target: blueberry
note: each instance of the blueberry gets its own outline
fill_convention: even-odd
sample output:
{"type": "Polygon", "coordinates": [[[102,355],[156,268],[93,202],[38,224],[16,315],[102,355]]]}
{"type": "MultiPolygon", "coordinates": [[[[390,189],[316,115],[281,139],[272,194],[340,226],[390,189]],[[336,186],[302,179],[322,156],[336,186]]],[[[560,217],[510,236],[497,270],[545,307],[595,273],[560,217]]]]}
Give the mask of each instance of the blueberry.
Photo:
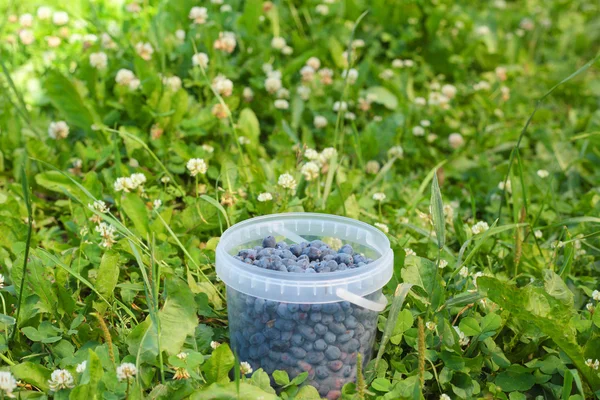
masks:
{"type": "Polygon", "coordinates": [[[298,359],[302,359],[306,356],[307,352],[303,348],[299,347],[294,347],[290,348],[290,351],[294,357],[298,359]]]}
{"type": "Polygon", "coordinates": [[[336,313],[334,316],[335,321],[339,323],[344,321],[346,317],[344,313],[336,313]]]}
{"type": "Polygon", "coordinates": [[[344,264],[349,265],[354,263],[354,261],[351,255],[344,253],[340,253],[335,257],[335,261],[339,264],[344,264]]]}
{"type": "Polygon", "coordinates": [[[269,352],[269,348],[268,344],[264,343],[263,343],[258,347],[257,358],[262,358],[266,356],[269,352]]]}
{"type": "Polygon", "coordinates": [[[279,304],[278,302],[270,300],[267,300],[266,303],[265,307],[267,311],[272,312],[276,310],[279,304]]]}
{"type": "Polygon", "coordinates": [[[353,253],[353,249],[351,245],[347,244],[344,244],[338,251],[338,253],[342,253],[352,255],[353,253]]]}
{"type": "Polygon", "coordinates": [[[259,314],[263,312],[265,306],[265,302],[266,303],[264,299],[257,298],[255,301],[254,306],[254,310],[256,314],[259,314]]]}
{"type": "Polygon", "coordinates": [[[262,242],[262,246],[265,248],[275,248],[277,243],[274,237],[272,236],[268,236],[264,238],[262,242]]]}
{"type": "Polygon", "coordinates": [[[322,336],[323,335],[328,331],[328,328],[321,324],[322,323],[318,323],[314,325],[314,329],[317,334],[322,336]]]}
{"type": "Polygon", "coordinates": [[[281,361],[285,364],[289,366],[295,366],[297,363],[297,359],[293,356],[288,353],[283,353],[281,357],[281,361]]]}
{"type": "Polygon", "coordinates": [[[344,324],[338,322],[334,322],[330,324],[329,323],[328,329],[337,335],[343,334],[346,333],[347,330],[344,324]]]}
{"type": "Polygon", "coordinates": [[[322,317],[322,314],[319,312],[314,312],[310,313],[310,320],[315,323],[321,321],[322,317]]]}
{"type": "Polygon", "coordinates": [[[327,247],[323,241],[319,240],[312,240],[309,245],[312,247],[315,247],[320,248],[325,246],[326,247],[327,247]]]}
{"type": "Polygon", "coordinates": [[[323,305],[323,309],[322,312],[328,314],[334,314],[340,311],[340,305],[339,307],[338,303],[328,303],[323,305]]]}
{"type": "Polygon", "coordinates": [[[323,314],[322,317],[321,322],[322,324],[327,326],[333,322],[334,321],[334,317],[330,314],[323,314]]]}
{"type": "Polygon", "coordinates": [[[310,260],[312,261],[317,260],[319,259],[321,255],[321,251],[318,248],[314,247],[309,247],[307,251],[307,254],[310,260]]]}
{"type": "Polygon", "coordinates": [[[341,352],[339,348],[335,346],[328,346],[328,347],[325,351],[325,356],[330,360],[336,360],[340,358],[341,352]]]}
{"type": "Polygon", "coordinates": [[[274,340],[270,342],[270,347],[271,349],[276,351],[281,352],[287,351],[290,346],[290,345],[287,341],[279,340],[274,340]]]}
{"type": "Polygon", "coordinates": [[[298,244],[295,244],[291,246],[290,245],[289,250],[294,256],[299,257],[302,253],[302,246],[298,244]]]}
{"type": "Polygon", "coordinates": [[[316,271],[312,268],[308,268],[303,272],[308,273],[316,273],[316,271]]]}
{"type": "Polygon", "coordinates": [[[339,399],[341,395],[341,391],[337,390],[330,390],[327,394],[326,396],[327,400],[335,400],[339,399]]]}
{"type": "Polygon", "coordinates": [[[329,369],[336,372],[340,370],[344,365],[342,361],[338,360],[333,360],[335,361],[330,361],[328,364],[329,369]]]}
{"type": "Polygon", "coordinates": [[[320,312],[322,309],[322,304],[313,304],[311,307],[311,311],[316,312],[320,312]]]}
{"type": "Polygon", "coordinates": [[[288,319],[292,319],[291,314],[286,304],[284,303],[280,303],[277,308],[277,313],[281,318],[288,319]]]}
{"type": "Polygon", "coordinates": [[[318,389],[319,395],[323,396],[324,398],[329,392],[330,388],[328,385],[322,384],[324,385],[320,385],[320,386],[318,389]]]}
{"type": "Polygon", "coordinates": [[[314,365],[319,363],[325,359],[325,356],[323,352],[318,352],[312,351],[314,352],[308,352],[306,357],[306,361],[314,365]]]}
{"type": "Polygon", "coordinates": [[[281,334],[281,340],[286,341],[286,342],[291,340],[292,336],[293,336],[293,332],[291,330],[289,331],[283,331],[281,334]]]}
{"type": "Polygon", "coordinates": [[[309,352],[313,351],[314,347],[314,344],[311,342],[306,341],[302,344],[302,348],[308,352],[309,352]]]}
{"type": "Polygon", "coordinates": [[[335,334],[331,332],[326,332],[324,336],[324,340],[329,344],[331,344],[335,343],[337,338],[335,334]]]}
{"type": "Polygon", "coordinates": [[[348,331],[348,332],[337,336],[337,342],[340,343],[345,343],[349,341],[353,337],[354,333],[353,331],[348,331]]]}
{"type": "Polygon", "coordinates": [[[304,338],[302,335],[298,334],[293,334],[291,340],[292,344],[295,346],[299,346],[303,344],[304,342],[304,338]]]}
{"type": "Polygon", "coordinates": [[[276,351],[270,350],[268,354],[268,356],[271,360],[276,361],[280,361],[282,353],[276,351]]]}
{"type": "Polygon", "coordinates": [[[282,319],[276,319],[274,323],[275,328],[279,329],[281,331],[290,331],[294,329],[295,325],[296,325],[294,321],[282,319]]]}
{"type": "Polygon", "coordinates": [[[328,346],[327,342],[324,342],[326,341],[322,339],[318,339],[318,340],[314,342],[314,346],[315,350],[322,351],[324,351],[328,346]]]}
{"type": "Polygon", "coordinates": [[[304,312],[307,312],[311,310],[311,305],[309,304],[301,304],[300,306],[300,310],[304,312]]]}
{"type": "Polygon", "coordinates": [[[287,243],[285,241],[281,241],[276,244],[276,248],[279,249],[287,249],[289,247],[287,243]]]}
{"type": "Polygon", "coordinates": [[[327,367],[324,366],[320,366],[315,369],[316,375],[319,379],[326,379],[329,375],[329,371],[327,367]]]}
{"type": "Polygon", "coordinates": [[[343,365],[341,372],[344,377],[349,377],[351,376],[353,371],[352,372],[352,367],[349,365],[345,365],[344,367],[343,365]]]}
{"type": "Polygon", "coordinates": [[[299,333],[303,336],[308,340],[313,341],[315,340],[317,336],[313,328],[305,325],[306,326],[299,326],[298,329],[299,333]]]}

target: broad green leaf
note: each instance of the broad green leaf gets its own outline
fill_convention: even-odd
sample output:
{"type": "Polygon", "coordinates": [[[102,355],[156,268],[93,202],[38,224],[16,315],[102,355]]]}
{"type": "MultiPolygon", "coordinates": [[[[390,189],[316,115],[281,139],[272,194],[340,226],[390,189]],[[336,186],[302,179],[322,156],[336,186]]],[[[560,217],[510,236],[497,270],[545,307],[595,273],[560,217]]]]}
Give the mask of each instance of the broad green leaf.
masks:
{"type": "Polygon", "coordinates": [[[321,397],[315,387],[308,385],[302,386],[294,398],[296,400],[321,400],[321,397]]]}
{"type": "Polygon", "coordinates": [[[190,397],[191,400],[235,400],[246,399],[277,400],[279,397],[274,394],[268,393],[257,387],[248,383],[240,382],[238,387],[235,382],[222,384],[214,383],[203,389],[195,392],[190,397]]]}
{"type": "Polygon", "coordinates": [[[470,336],[475,336],[481,333],[482,333],[482,329],[480,328],[479,324],[475,318],[471,317],[465,317],[460,321],[459,326],[460,329],[465,335],[470,336]]]}
{"type": "Polygon", "coordinates": [[[445,245],[445,223],[444,208],[440,189],[437,176],[437,173],[435,173],[432,181],[431,192],[431,197],[430,204],[431,212],[436,234],[436,238],[438,243],[438,248],[442,250],[445,245]]]}
{"type": "Polygon", "coordinates": [[[262,7],[263,5],[262,0],[249,0],[245,2],[243,13],[239,20],[240,25],[246,29],[248,33],[253,34],[257,32],[260,25],[260,17],[262,13],[262,7]]]}
{"type": "Polygon", "coordinates": [[[79,199],[86,199],[87,197],[73,182],[72,180],[59,172],[55,171],[46,171],[36,175],[35,180],[37,184],[49,190],[63,194],[66,192],[79,199]]]}
{"type": "Polygon", "coordinates": [[[149,233],[148,211],[144,202],[137,193],[127,193],[122,199],[122,207],[126,216],[132,221],[134,226],[138,232],[144,239],[148,237],[149,233]]]}
{"type": "Polygon", "coordinates": [[[390,341],[393,344],[398,345],[402,338],[403,333],[412,327],[414,320],[412,313],[407,309],[403,309],[398,316],[390,341]]]}
{"type": "Polygon", "coordinates": [[[367,89],[366,91],[367,95],[371,94],[375,96],[374,102],[382,105],[391,110],[397,109],[398,105],[398,100],[396,96],[386,88],[381,86],[375,86],[367,89]]]}
{"type": "Polygon", "coordinates": [[[497,375],[495,381],[496,385],[500,386],[504,392],[521,391],[525,391],[531,389],[535,383],[535,378],[532,373],[526,368],[519,365],[514,365],[497,375]]]}
{"type": "Polygon", "coordinates": [[[104,373],[100,359],[96,353],[90,349],[89,352],[86,368],[81,377],[80,384],[75,387],[71,392],[69,398],[71,400],[90,400],[99,398],[99,389],[98,385],[104,373]]]}
{"type": "Polygon", "coordinates": [[[481,331],[484,332],[489,332],[497,330],[502,324],[502,318],[498,315],[494,313],[490,313],[485,316],[481,321],[481,331]]]}
{"type": "Polygon", "coordinates": [[[228,344],[223,343],[214,350],[207,362],[204,362],[203,369],[207,383],[225,383],[229,382],[229,371],[235,366],[235,358],[228,344]]]}
{"type": "MultiPolygon", "coordinates": [[[[100,264],[95,282],[95,286],[97,291],[108,300],[112,299],[114,290],[118,281],[120,269],[119,264],[119,256],[118,252],[108,251],[103,254],[100,264]]],[[[102,302],[94,303],[95,308],[99,311],[104,311],[106,308],[106,303],[102,302]]]]}
{"type": "Polygon", "coordinates": [[[244,136],[256,143],[259,139],[260,135],[260,127],[259,122],[253,110],[249,108],[244,108],[240,113],[238,120],[238,131],[244,136]]]}
{"type": "Polygon", "coordinates": [[[265,391],[265,392],[275,394],[275,390],[271,386],[270,379],[267,373],[261,368],[253,373],[249,383],[251,383],[265,391]]]}
{"type": "Polygon", "coordinates": [[[60,112],[65,118],[69,125],[78,127],[83,129],[89,131],[94,122],[93,117],[89,110],[86,106],[80,94],[70,79],[56,71],[49,71],[45,83],[46,94],[52,103],[60,112]]]}
{"type": "Polygon", "coordinates": [[[383,378],[376,378],[371,384],[372,388],[378,391],[384,392],[388,392],[392,387],[392,386],[391,382],[387,379],[383,378]]]}
{"type": "Polygon", "coordinates": [[[188,335],[193,335],[194,331],[198,323],[193,295],[186,283],[174,277],[173,279],[166,279],[166,292],[168,295],[163,307],[159,312],[160,326],[161,350],[170,354],[175,354],[179,353],[188,335]]]}
{"type": "Polygon", "coordinates": [[[26,362],[9,367],[12,372],[17,380],[21,380],[38,388],[44,391],[48,391],[49,389],[48,380],[50,379],[51,371],[39,364],[29,362],[26,362]]]}
{"type": "Polygon", "coordinates": [[[343,55],[344,49],[337,39],[333,36],[329,36],[328,42],[327,42],[330,54],[336,66],[341,69],[345,69],[348,61],[344,59],[343,55]]]}
{"type": "Polygon", "coordinates": [[[290,380],[287,372],[282,370],[275,370],[272,375],[274,380],[275,380],[275,383],[281,386],[284,386],[290,383],[290,380]]]}
{"type": "Polygon", "coordinates": [[[405,265],[401,272],[401,275],[404,282],[410,283],[425,290],[426,293],[431,293],[433,289],[437,275],[437,268],[434,262],[427,259],[419,257],[408,257],[405,262],[405,265]]]}

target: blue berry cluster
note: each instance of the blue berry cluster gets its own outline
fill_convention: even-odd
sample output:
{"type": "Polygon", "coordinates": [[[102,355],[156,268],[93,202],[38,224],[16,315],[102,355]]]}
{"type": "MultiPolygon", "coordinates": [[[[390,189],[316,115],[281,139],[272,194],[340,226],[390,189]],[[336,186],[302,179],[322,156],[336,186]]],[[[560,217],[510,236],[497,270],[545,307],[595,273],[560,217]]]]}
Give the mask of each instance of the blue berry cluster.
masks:
{"type": "Polygon", "coordinates": [[[240,260],[264,269],[298,273],[320,273],[342,271],[349,269],[361,267],[373,261],[360,254],[355,254],[352,246],[347,244],[341,247],[337,252],[320,240],[289,245],[285,242],[277,242],[273,236],[268,236],[263,239],[262,246],[242,250],[234,257],[240,260]]]}
{"type": "MultiPolygon", "coordinates": [[[[242,361],[248,361],[254,369],[262,368],[269,374],[276,370],[285,370],[292,378],[303,372],[308,372],[307,383],[317,388],[321,396],[331,399],[339,399],[343,384],[355,380],[358,351],[362,354],[367,362],[371,352],[375,335],[377,313],[354,305],[346,301],[322,304],[303,304],[278,302],[250,296],[229,288],[228,293],[228,307],[232,347],[242,361]]],[[[263,245],[240,251],[236,257],[246,263],[273,270],[300,273],[332,273],[350,268],[358,268],[373,261],[355,253],[350,245],[344,245],[337,252],[319,240],[290,245],[283,242],[277,243],[270,235],[263,240],[263,245]]]]}

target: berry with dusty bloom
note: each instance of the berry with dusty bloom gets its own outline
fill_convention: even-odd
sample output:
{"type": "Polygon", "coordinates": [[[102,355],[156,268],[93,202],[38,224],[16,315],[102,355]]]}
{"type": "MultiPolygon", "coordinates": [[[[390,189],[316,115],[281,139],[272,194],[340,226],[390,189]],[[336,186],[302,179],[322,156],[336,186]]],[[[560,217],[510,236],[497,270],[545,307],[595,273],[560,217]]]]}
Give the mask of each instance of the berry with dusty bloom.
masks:
{"type": "Polygon", "coordinates": [[[197,176],[195,175],[202,174],[202,175],[206,174],[208,168],[207,164],[204,159],[196,158],[192,158],[187,162],[186,167],[192,176],[197,176]]]}
{"type": "Polygon", "coordinates": [[[249,363],[244,361],[240,363],[240,371],[242,375],[245,375],[250,374],[254,371],[249,363]]]}
{"type": "Polygon", "coordinates": [[[320,129],[321,129],[327,126],[328,122],[326,118],[323,116],[318,115],[316,116],[315,116],[313,121],[315,128],[320,129]]]}
{"type": "Polygon", "coordinates": [[[143,59],[147,61],[151,60],[154,52],[154,50],[151,44],[147,42],[138,42],[135,46],[136,53],[143,59]]]}
{"type": "Polygon", "coordinates": [[[307,181],[310,181],[315,179],[318,178],[320,170],[319,166],[314,162],[310,161],[303,165],[301,169],[301,172],[304,176],[307,181]]]}
{"type": "Polygon", "coordinates": [[[365,168],[366,173],[369,174],[374,175],[378,173],[380,169],[380,165],[378,161],[374,160],[371,160],[366,163],[365,168]]]}
{"type": "Polygon", "coordinates": [[[296,181],[292,175],[287,173],[286,173],[279,175],[278,181],[278,185],[284,188],[285,189],[295,190],[297,185],[296,181]]]}
{"type": "Polygon", "coordinates": [[[286,110],[289,108],[289,104],[287,100],[282,99],[278,99],[274,101],[274,104],[275,108],[279,109],[286,110]]]}
{"type": "Polygon", "coordinates": [[[54,24],[58,26],[66,25],[69,21],[69,17],[67,13],[63,11],[57,11],[55,12],[54,12],[52,17],[53,21],[54,24]]]}
{"type": "Polygon", "coordinates": [[[471,230],[474,235],[476,235],[484,232],[488,230],[489,228],[489,226],[487,222],[483,221],[479,221],[474,225],[472,226],[471,230]]]}
{"type": "Polygon", "coordinates": [[[51,122],[48,129],[48,134],[50,138],[57,140],[64,139],[68,137],[70,131],[69,127],[65,121],[57,121],[55,122],[51,122]]]}
{"type": "Polygon", "coordinates": [[[372,197],[373,199],[374,200],[380,202],[384,201],[386,199],[386,195],[385,194],[381,192],[376,192],[378,193],[374,193],[372,197]]]}
{"type": "Polygon", "coordinates": [[[264,193],[260,193],[257,197],[257,200],[260,202],[264,202],[271,201],[273,198],[272,194],[268,192],[262,192],[264,193]]]}
{"type": "Polygon", "coordinates": [[[14,398],[13,392],[17,387],[17,382],[11,372],[5,371],[0,371],[0,391],[5,395],[10,398],[14,398]]]}
{"type": "Polygon", "coordinates": [[[192,64],[195,66],[199,66],[204,69],[207,68],[209,62],[209,58],[207,54],[200,52],[202,53],[196,53],[192,58],[192,64]]]}
{"type": "Polygon", "coordinates": [[[451,148],[456,149],[463,146],[465,142],[464,138],[463,137],[460,133],[453,133],[449,135],[448,141],[451,148]]]}
{"type": "Polygon", "coordinates": [[[62,369],[57,369],[52,372],[51,378],[48,382],[51,391],[55,392],[62,389],[69,389],[74,387],[74,381],[73,377],[69,371],[62,369]]]}
{"type": "Polygon", "coordinates": [[[237,41],[234,32],[219,32],[219,38],[213,43],[213,47],[217,50],[220,50],[227,53],[231,54],[235,49],[237,45],[237,41]]]}
{"type": "Polygon", "coordinates": [[[204,7],[192,7],[192,8],[189,13],[188,18],[192,20],[194,24],[202,24],[206,23],[208,17],[208,13],[206,8],[204,7]]]}
{"type": "Polygon", "coordinates": [[[373,224],[375,225],[374,226],[378,228],[385,233],[389,233],[389,227],[385,224],[377,222],[373,224]]]}
{"type": "Polygon", "coordinates": [[[119,381],[125,380],[129,380],[129,379],[134,377],[137,373],[137,369],[135,365],[132,363],[123,363],[117,367],[116,371],[117,377],[119,381]]]}
{"type": "Polygon", "coordinates": [[[78,364],[77,364],[76,368],[76,372],[80,374],[84,372],[86,369],[87,365],[87,361],[83,361],[82,363],[78,364]]]}
{"type": "Polygon", "coordinates": [[[232,93],[233,87],[233,83],[231,80],[220,74],[214,78],[212,82],[212,86],[213,90],[224,97],[229,97],[232,93]]]}
{"type": "Polygon", "coordinates": [[[89,61],[91,66],[99,70],[103,70],[106,69],[108,60],[106,53],[102,52],[96,52],[98,53],[94,53],[90,54],[89,61]]]}

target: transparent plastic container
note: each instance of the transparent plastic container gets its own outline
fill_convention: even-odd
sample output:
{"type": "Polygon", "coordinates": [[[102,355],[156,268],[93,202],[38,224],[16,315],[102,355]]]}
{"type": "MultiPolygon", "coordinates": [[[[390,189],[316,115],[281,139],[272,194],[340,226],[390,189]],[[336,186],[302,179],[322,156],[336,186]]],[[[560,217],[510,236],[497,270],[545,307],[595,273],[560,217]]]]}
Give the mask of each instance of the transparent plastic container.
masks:
{"type": "Polygon", "coordinates": [[[308,372],[307,383],[315,386],[321,395],[330,399],[338,399],[343,384],[355,380],[357,355],[360,351],[366,366],[371,356],[378,315],[386,307],[386,299],[381,293],[381,288],[389,282],[393,272],[393,255],[389,241],[383,232],[365,223],[344,217],[313,213],[285,213],[253,218],[234,225],[223,234],[216,250],[216,271],[227,287],[229,325],[232,348],[241,360],[249,362],[254,370],[262,368],[269,374],[276,370],[285,370],[292,378],[304,371],[308,372]],[[321,240],[334,248],[342,244],[350,244],[356,252],[374,260],[363,267],[327,273],[292,273],[263,269],[234,258],[238,251],[260,245],[265,237],[270,235],[289,244],[321,240]]]}

